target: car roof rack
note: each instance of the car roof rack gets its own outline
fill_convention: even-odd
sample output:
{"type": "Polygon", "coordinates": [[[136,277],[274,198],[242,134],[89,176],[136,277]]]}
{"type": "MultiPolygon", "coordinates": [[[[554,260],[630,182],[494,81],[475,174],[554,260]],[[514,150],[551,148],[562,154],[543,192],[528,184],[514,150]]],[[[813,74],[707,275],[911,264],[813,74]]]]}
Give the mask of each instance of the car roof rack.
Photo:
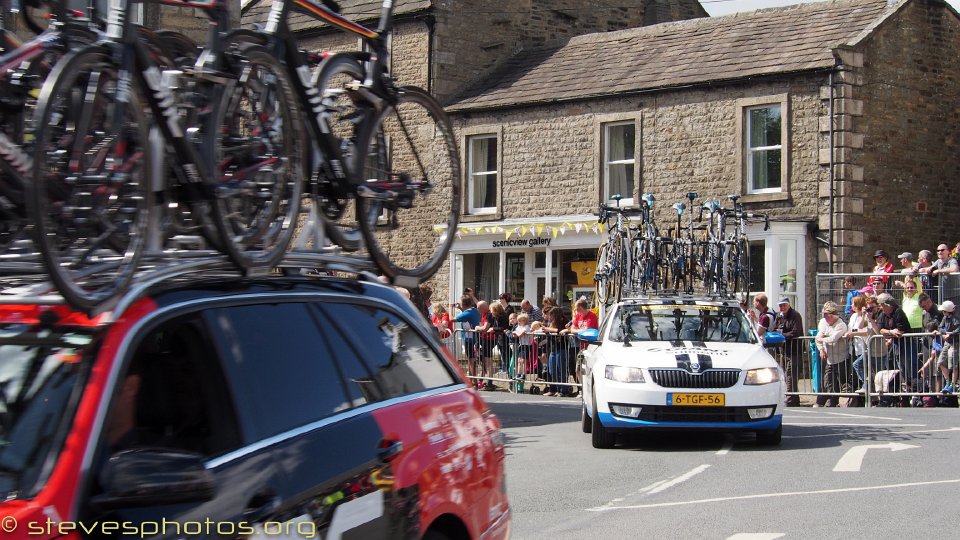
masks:
{"type": "MultiPolygon", "coordinates": [[[[125,292],[85,313],[89,316],[104,315],[104,323],[113,321],[148,291],[159,284],[203,277],[255,277],[291,275],[290,269],[305,277],[347,274],[369,281],[378,281],[377,268],[370,259],[362,256],[341,254],[338,249],[288,251],[276,266],[268,268],[252,268],[244,272],[236,268],[226,256],[211,250],[189,250],[179,249],[144,255],[137,271],[125,292]]],[[[0,305],[30,304],[37,305],[67,305],[49,278],[38,255],[18,256],[0,256],[0,305]]]]}
{"type": "Polygon", "coordinates": [[[719,302],[724,301],[731,301],[742,302],[745,298],[744,293],[739,293],[740,295],[732,293],[722,295],[710,292],[706,290],[696,290],[689,292],[673,289],[665,289],[653,291],[648,290],[644,291],[636,289],[627,289],[621,292],[621,299],[625,301],[630,300],[662,300],[674,298],[674,299],[693,300],[703,300],[719,302]]]}

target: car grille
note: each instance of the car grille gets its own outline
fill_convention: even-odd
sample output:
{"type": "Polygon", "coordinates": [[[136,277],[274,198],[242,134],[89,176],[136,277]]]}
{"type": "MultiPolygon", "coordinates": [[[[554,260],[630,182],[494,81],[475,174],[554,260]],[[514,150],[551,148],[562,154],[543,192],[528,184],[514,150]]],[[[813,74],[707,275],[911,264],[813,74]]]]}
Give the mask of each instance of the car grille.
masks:
{"type": "Polygon", "coordinates": [[[757,421],[750,418],[746,407],[709,407],[643,406],[638,420],[654,422],[690,422],[715,423],[719,422],[736,423],[757,421]]]}
{"type": "Polygon", "coordinates": [[[740,370],[736,369],[710,369],[698,374],[694,374],[682,369],[669,368],[669,369],[648,369],[654,383],[666,388],[694,388],[698,389],[713,388],[728,388],[734,386],[739,378],[740,370]]]}

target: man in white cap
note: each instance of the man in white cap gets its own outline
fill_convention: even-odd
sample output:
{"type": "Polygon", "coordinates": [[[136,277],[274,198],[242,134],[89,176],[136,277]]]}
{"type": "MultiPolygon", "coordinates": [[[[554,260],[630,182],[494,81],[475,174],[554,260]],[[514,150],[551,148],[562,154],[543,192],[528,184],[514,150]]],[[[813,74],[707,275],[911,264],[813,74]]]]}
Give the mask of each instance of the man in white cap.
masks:
{"type": "MultiPolygon", "coordinates": [[[[783,356],[783,368],[785,375],[786,390],[789,394],[797,391],[797,376],[802,356],[804,344],[802,340],[803,332],[802,315],[791,307],[789,298],[783,296],[778,303],[779,312],[774,323],[774,330],[784,335],[786,339],[783,356]]],[[[786,395],[786,406],[800,406],[799,395],[786,395]]]]}
{"type": "Polygon", "coordinates": [[[958,377],[958,352],[957,348],[960,331],[960,321],[955,314],[956,306],[952,301],[948,300],[937,307],[944,314],[937,332],[943,338],[943,345],[937,363],[945,381],[944,392],[953,392],[957,389],[958,377]]]}

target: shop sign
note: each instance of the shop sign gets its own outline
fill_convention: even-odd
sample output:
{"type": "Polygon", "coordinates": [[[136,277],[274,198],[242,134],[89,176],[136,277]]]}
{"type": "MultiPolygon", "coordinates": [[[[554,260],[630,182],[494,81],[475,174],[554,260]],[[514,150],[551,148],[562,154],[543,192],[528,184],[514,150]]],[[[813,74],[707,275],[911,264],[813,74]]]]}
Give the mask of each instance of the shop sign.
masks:
{"type": "Polygon", "coordinates": [[[496,240],[492,242],[492,248],[511,247],[528,247],[549,246],[551,242],[551,238],[541,238],[538,237],[534,238],[524,238],[504,240],[496,240]]]}

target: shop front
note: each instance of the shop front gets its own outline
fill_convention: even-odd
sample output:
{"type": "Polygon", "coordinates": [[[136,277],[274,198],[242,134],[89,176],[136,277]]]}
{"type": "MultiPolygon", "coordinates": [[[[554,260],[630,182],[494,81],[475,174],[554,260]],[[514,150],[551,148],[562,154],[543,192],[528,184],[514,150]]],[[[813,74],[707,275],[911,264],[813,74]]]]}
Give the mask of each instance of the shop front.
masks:
{"type": "Polygon", "coordinates": [[[454,293],[450,303],[457,303],[464,288],[473,288],[482,300],[496,300],[503,291],[509,293],[517,307],[524,298],[539,306],[544,296],[553,296],[564,306],[570,307],[577,298],[584,295],[591,303],[594,290],[593,279],[597,250],[605,235],[605,230],[593,215],[572,215],[568,216],[460,224],[450,255],[450,290],[454,293]]]}
{"type": "MultiPolygon", "coordinates": [[[[465,288],[471,288],[484,300],[496,300],[503,291],[509,293],[516,307],[524,298],[539,306],[544,296],[553,296],[564,306],[571,307],[574,301],[582,295],[593,303],[595,262],[598,248],[606,238],[606,228],[600,225],[592,215],[572,215],[559,217],[462,224],[458,227],[457,236],[450,253],[450,304],[456,304],[465,288]]],[[[798,311],[805,313],[807,225],[801,222],[772,222],[766,231],[760,224],[749,224],[747,232],[750,239],[751,293],[765,292],[771,299],[771,308],[776,308],[777,298],[787,297],[798,311]]]]}

